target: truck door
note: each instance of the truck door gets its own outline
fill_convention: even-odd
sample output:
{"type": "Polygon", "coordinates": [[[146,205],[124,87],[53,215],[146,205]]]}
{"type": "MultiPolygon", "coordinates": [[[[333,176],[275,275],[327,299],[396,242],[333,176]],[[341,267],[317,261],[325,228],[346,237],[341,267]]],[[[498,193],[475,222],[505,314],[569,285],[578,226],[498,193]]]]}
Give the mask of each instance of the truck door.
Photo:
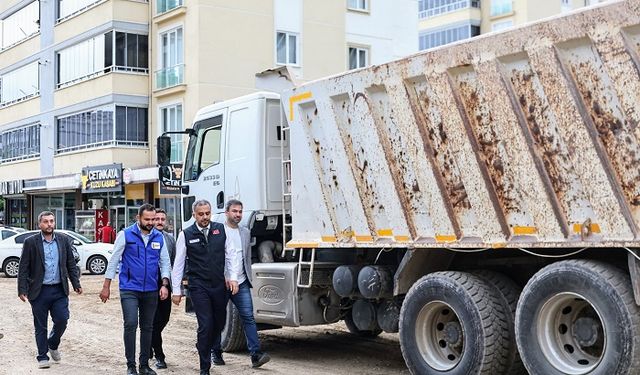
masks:
{"type": "Polygon", "coordinates": [[[219,111],[206,118],[198,121],[194,124],[194,133],[190,138],[185,160],[185,165],[183,179],[184,192],[183,201],[184,218],[188,224],[192,223],[191,212],[191,206],[194,201],[202,199],[208,200],[212,206],[212,220],[215,220],[216,213],[223,214],[225,201],[224,184],[224,161],[222,157],[224,153],[224,127],[226,111],[219,111]]]}

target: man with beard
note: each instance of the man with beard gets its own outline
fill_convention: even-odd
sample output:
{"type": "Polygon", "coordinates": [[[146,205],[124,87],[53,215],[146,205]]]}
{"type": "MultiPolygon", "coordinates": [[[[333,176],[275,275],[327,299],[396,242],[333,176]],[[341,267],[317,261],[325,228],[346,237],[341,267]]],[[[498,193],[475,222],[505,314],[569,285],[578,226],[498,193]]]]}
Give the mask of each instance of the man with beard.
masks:
{"type": "MultiPolygon", "coordinates": [[[[238,310],[243,326],[248,349],[250,354],[252,367],[257,368],[269,362],[270,358],[268,354],[261,351],[253,309],[252,298],[250,289],[252,276],[251,261],[251,235],[249,230],[240,224],[242,220],[243,206],[241,201],[234,199],[230,199],[225,206],[226,221],[224,225],[225,229],[226,241],[225,249],[226,253],[225,277],[227,282],[227,286],[231,293],[231,300],[238,310]]],[[[224,365],[225,363],[222,357],[221,337],[217,335],[212,352],[212,359],[215,365],[224,365]]]]}
{"type": "Polygon", "coordinates": [[[148,365],[149,354],[151,349],[151,340],[154,318],[159,296],[163,300],[169,296],[170,258],[162,233],[154,228],[154,223],[156,210],[151,204],[144,204],[139,209],[136,222],[119,233],[114,244],[114,250],[105,275],[105,279],[100,296],[103,303],[109,299],[111,281],[114,277],[120,264],[119,285],[124,324],[124,341],[127,364],[127,375],[138,375],[135,364],[135,347],[136,331],[139,323],[140,336],[139,375],[157,375],[148,365]],[[157,286],[159,277],[163,278],[161,286],[157,286]]]}
{"type": "MultiPolygon", "coordinates": [[[[152,340],[151,347],[150,358],[155,357],[156,361],[155,365],[157,369],[166,369],[167,365],[165,361],[165,354],[162,345],[162,331],[166,326],[170,318],[171,310],[171,299],[167,298],[163,300],[158,298],[158,303],[153,324],[152,340]]],[[[165,231],[165,227],[167,215],[165,210],[158,208],[155,215],[155,228],[163,234],[165,243],[169,252],[172,267],[175,259],[176,240],[170,233],[165,231]]],[[[162,285],[162,281],[159,277],[159,285],[162,285]]]]}
{"type": "Polygon", "coordinates": [[[39,368],[46,368],[50,367],[47,353],[51,355],[54,362],[59,362],[61,358],[58,348],[62,335],[66,328],[69,317],[69,293],[68,280],[72,282],[73,290],[80,295],[82,291],[79,279],[79,270],[75,262],[71,240],[63,234],[54,233],[55,223],[55,215],[49,211],[43,211],[38,216],[38,222],[41,232],[26,239],[24,243],[19,265],[18,282],[18,295],[23,302],[30,301],[34,320],[35,336],[38,352],[37,357],[39,368]],[[52,330],[47,338],[47,327],[49,314],[53,322],[52,330]]]}
{"type": "Polygon", "coordinates": [[[223,224],[211,222],[211,204],[205,200],[198,200],[192,204],[192,210],[195,223],[179,234],[176,245],[176,255],[174,267],[172,271],[173,303],[179,306],[182,296],[180,286],[186,261],[188,268],[187,274],[189,290],[198,325],[196,346],[199,353],[200,375],[210,375],[211,353],[215,337],[219,337],[225,324],[228,295],[226,290],[224,273],[225,263],[225,243],[226,237],[223,224]]]}

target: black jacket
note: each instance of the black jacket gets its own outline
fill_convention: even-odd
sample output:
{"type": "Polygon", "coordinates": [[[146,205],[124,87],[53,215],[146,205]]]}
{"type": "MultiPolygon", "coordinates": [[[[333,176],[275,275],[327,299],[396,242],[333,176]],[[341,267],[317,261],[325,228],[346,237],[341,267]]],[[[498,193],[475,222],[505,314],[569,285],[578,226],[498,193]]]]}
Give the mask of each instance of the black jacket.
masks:
{"type": "MultiPolygon", "coordinates": [[[[41,232],[25,239],[19,264],[18,285],[18,295],[26,294],[31,301],[37,298],[40,293],[43,282],[45,269],[44,262],[44,249],[42,241],[41,232]]],[[[61,283],[66,295],[69,295],[68,278],[71,282],[74,290],[81,287],[79,279],[79,269],[76,265],[74,257],[71,239],[61,233],[55,233],[59,254],[59,267],[61,283]]]]}
{"type": "Polygon", "coordinates": [[[225,248],[226,235],[224,229],[224,225],[216,222],[211,222],[207,241],[195,222],[183,231],[184,235],[187,255],[186,266],[187,269],[186,274],[191,284],[192,279],[206,281],[214,285],[219,284],[224,284],[225,248]]]}

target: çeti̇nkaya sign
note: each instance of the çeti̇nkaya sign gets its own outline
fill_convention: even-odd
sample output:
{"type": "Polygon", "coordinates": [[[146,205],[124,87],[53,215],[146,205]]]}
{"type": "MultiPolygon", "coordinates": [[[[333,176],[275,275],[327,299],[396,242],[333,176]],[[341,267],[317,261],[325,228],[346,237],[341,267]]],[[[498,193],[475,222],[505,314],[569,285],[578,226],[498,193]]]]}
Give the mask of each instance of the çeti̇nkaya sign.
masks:
{"type": "Polygon", "coordinates": [[[82,187],[82,193],[114,192],[121,192],[123,184],[122,181],[122,163],[118,164],[114,164],[99,166],[86,167],[82,169],[81,183],[82,187]]]}

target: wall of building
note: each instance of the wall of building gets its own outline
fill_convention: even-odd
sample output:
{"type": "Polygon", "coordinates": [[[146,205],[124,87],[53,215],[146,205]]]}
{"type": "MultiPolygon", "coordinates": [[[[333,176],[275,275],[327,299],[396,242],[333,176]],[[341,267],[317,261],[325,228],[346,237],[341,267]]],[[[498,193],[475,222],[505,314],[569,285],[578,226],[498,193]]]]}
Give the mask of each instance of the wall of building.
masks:
{"type": "Polygon", "coordinates": [[[371,49],[370,64],[379,64],[394,60],[416,52],[417,48],[418,30],[416,26],[418,18],[418,8],[416,0],[396,0],[392,1],[370,1],[370,10],[366,12],[347,10],[345,26],[347,45],[356,45],[367,46],[371,49]]]}

